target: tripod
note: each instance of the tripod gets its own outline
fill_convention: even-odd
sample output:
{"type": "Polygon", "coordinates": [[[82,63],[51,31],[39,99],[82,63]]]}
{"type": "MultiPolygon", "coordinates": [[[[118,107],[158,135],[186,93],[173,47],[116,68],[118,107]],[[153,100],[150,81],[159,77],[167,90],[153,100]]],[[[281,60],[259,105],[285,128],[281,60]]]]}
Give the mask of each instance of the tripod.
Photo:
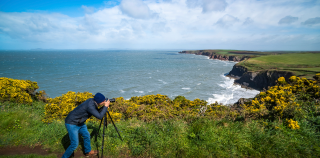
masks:
{"type": "MultiPolygon", "coordinates": [[[[103,130],[102,139],[102,143],[101,152],[102,152],[101,154],[101,158],[103,158],[103,151],[104,143],[105,129],[107,126],[107,116],[105,113],[104,118],[104,123],[103,130]]],[[[107,112],[108,116],[110,117],[111,121],[117,132],[121,140],[122,142],[123,140],[117,128],[114,123],[112,118],[108,110],[107,112]]],[[[97,134],[99,133],[101,126],[101,125],[103,121],[103,117],[101,120],[97,134]]]]}

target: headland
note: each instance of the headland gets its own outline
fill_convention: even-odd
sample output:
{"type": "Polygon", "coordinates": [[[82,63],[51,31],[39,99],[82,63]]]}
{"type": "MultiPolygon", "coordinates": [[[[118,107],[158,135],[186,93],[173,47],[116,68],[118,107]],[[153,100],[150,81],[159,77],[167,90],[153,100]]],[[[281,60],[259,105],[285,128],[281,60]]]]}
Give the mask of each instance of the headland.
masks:
{"type": "Polygon", "coordinates": [[[262,91],[267,89],[272,86],[276,85],[276,82],[279,77],[283,77],[287,80],[292,76],[304,77],[308,79],[312,79],[315,74],[320,73],[320,51],[270,51],[264,52],[254,51],[232,50],[193,50],[189,51],[182,51],[178,53],[187,54],[204,55],[210,57],[208,58],[213,59],[238,62],[228,74],[227,76],[235,79],[234,83],[240,85],[244,88],[254,89],[262,91]]]}

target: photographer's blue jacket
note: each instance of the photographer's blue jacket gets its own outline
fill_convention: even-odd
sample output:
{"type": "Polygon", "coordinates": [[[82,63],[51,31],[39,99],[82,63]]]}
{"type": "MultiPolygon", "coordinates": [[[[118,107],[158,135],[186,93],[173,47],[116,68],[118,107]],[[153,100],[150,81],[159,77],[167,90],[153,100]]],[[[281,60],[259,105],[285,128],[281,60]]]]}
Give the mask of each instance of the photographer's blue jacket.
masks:
{"type": "Polygon", "coordinates": [[[69,124],[78,125],[83,123],[89,118],[93,115],[94,116],[99,119],[102,119],[105,114],[106,113],[108,108],[104,106],[102,108],[98,109],[98,105],[97,104],[93,99],[94,98],[89,98],[91,99],[88,99],[84,102],[78,106],[72,111],[69,113],[65,120],[65,123],[69,124]]]}

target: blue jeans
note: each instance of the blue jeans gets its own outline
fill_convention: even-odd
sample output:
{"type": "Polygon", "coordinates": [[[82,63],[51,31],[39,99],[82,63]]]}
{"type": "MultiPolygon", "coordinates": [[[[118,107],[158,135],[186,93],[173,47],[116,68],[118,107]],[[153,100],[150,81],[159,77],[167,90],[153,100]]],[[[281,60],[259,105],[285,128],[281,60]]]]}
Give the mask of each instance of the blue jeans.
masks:
{"type": "Polygon", "coordinates": [[[78,147],[79,141],[79,133],[82,135],[84,142],[85,153],[89,153],[91,151],[90,138],[90,134],[88,131],[87,126],[83,123],[79,125],[74,125],[65,123],[65,125],[69,134],[69,136],[71,143],[69,147],[66,150],[62,158],[69,158],[77,147],[78,147]]]}

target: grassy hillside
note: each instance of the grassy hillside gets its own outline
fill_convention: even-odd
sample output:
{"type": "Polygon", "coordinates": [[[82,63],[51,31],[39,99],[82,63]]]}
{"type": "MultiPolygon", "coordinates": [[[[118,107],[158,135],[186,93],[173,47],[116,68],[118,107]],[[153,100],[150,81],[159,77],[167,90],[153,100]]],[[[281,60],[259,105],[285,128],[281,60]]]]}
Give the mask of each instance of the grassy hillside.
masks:
{"type": "MultiPolygon", "coordinates": [[[[113,126],[109,125],[106,132],[104,151],[104,155],[111,157],[316,157],[320,156],[320,146],[317,129],[312,126],[307,120],[299,122],[300,130],[293,130],[281,121],[258,120],[238,121],[234,121],[227,119],[208,119],[201,117],[189,122],[183,119],[157,120],[149,122],[136,119],[123,120],[116,124],[124,140],[123,142],[119,139],[113,126]]],[[[0,133],[0,147],[11,146],[33,146],[40,145],[52,152],[64,152],[69,143],[69,139],[63,121],[55,121],[49,124],[44,124],[41,120],[44,104],[35,101],[32,106],[19,104],[5,103],[0,104],[1,108],[0,115],[1,120],[0,125],[1,126],[0,133]]],[[[98,137],[94,136],[100,124],[91,123],[87,123],[88,129],[92,136],[91,145],[94,150],[100,150],[102,139],[102,131],[101,129],[98,137]]],[[[81,142],[78,148],[82,149],[81,142]]]]}
{"type": "MultiPolygon", "coordinates": [[[[205,101],[197,99],[191,101],[180,95],[171,101],[166,95],[152,95],[133,97],[129,100],[125,100],[121,97],[116,98],[116,102],[112,103],[109,110],[114,118],[118,117],[116,124],[124,141],[120,140],[113,126],[109,124],[104,138],[101,137],[102,129],[98,134],[99,121],[91,118],[87,123],[88,129],[91,135],[91,143],[93,150],[100,150],[102,139],[105,139],[104,155],[111,157],[291,157],[320,157],[320,101],[320,74],[316,74],[316,81],[309,80],[293,76],[287,81],[282,77],[278,79],[278,85],[271,87],[267,92],[262,92],[253,99],[247,101],[242,105],[224,106],[217,103],[208,105],[205,101]]],[[[24,81],[2,78],[0,103],[0,147],[21,146],[42,146],[50,151],[63,153],[70,143],[64,124],[65,112],[74,108],[81,103],[80,99],[93,96],[88,93],[79,93],[69,92],[53,99],[48,99],[46,103],[39,101],[40,96],[32,98],[32,102],[19,103],[21,95],[17,95],[17,87],[24,81]]],[[[33,83],[19,88],[18,92],[23,94],[37,83],[33,83]]],[[[81,138],[79,148],[83,147],[81,138]]]]}
{"type": "Polygon", "coordinates": [[[296,76],[304,76],[308,78],[310,78],[315,75],[315,74],[320,72],[320,53],[292,53],[288,54],[272,55],[266,56],[262,56],[246,60],[239,63],[237,64],[246,67],[250,71],[272,70],[282,70],[289,71],[293,72],[296,76]]]}

